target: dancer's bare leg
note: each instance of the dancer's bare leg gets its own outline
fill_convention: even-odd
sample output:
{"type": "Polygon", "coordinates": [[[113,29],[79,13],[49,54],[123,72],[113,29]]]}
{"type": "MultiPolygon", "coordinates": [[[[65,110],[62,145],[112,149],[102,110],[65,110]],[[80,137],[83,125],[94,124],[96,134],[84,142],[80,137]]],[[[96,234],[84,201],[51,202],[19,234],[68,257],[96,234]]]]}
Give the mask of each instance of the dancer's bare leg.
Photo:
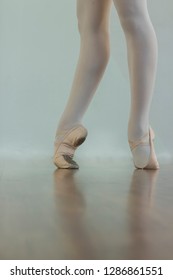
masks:
{"type": "Polygon", "coordinates": [[[59,132],[65,129],[69,129],[75,125],[81,122],[83,116],[88,106],[91,101],[96,90],[102,77],[108,62],[110,53],[109,30],[109,17],[112,0],[77,0],[77,11],[78,25],[80,36],[80,52],[75,74],[70,94],[64,111],[59,122],[58,127],[56,133],[56,139],[59,132]]]}
{"type": "MultiPolygon", "coordinates": [[[[128,126],[128,138],[133,141],[139,139],[145,134],[146,134],[149,128],[149,117],[150,107],[152,99],[154,86],[157,63],[157,40],[147,9],[147,0],[113,0],[120,19],[121,24],[126,38],[128,55],[129,74],[131,87],[131,107],[128,126]]],[[[136,148],[135,155],[137,161],[143,163],[148,161],[150,150],[149,146],[140,146],[136,148]]]]}

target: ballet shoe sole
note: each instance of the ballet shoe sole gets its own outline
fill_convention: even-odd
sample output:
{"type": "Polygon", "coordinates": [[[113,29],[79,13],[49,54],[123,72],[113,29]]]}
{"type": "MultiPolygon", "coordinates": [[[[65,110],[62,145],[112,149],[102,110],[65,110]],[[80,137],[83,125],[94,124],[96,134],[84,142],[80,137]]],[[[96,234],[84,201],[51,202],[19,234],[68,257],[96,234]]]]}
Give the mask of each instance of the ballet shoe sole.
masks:
{"type": "Polygon", "coordinates": [[[154,142],[155,135],[154,132],[150,126],[149,137],[150,151],[150,155],[148,163],[143,169],[148,170],[150,169],[155,170],[159,169],[159,164],[156,157],[154,146],[153,142],[154,142]]]}
{"type": "Polygon", "coordinates": [[[150,150],[151,148],[149,160],[148,164],[142,169],[148,170],[150,169],[155,170],[159,169],[159,164],[156,157],[154,146],[153,142],[154,140],[154,137],[152,141],[152,139],[150,139],[150,150]]]}
{"type": "Polygon", "coordinates": [[[61,160],[61,164],[58,164],[55,160],[54,162],[55,166],[59,168],[60,169],[79,169],[79,165],[69,156],[67,155],[63,155],[59,157],[59,160],[61,160]],[[64,160],[65,164],[63,166],[62,163],[64,160]]]}
{"type": "Polygon", "coordinates": [[[85,141],[86,137],[83,137],[79,139],[75,142],[74,147],[78,147],[79,146],[85,141]]]}

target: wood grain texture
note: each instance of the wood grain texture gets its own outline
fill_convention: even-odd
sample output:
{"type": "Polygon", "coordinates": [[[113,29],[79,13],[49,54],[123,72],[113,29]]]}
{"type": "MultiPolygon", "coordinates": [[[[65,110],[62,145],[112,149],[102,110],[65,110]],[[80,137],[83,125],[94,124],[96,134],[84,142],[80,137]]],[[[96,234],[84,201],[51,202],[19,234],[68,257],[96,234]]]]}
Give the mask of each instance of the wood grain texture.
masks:
{"type": "Polygon", "coordinates": [[[173,259],[173,180],[172,165],[162,165],[159,170],[135,170],[131,164],[122,162],[106,161],[102,160],[82,163],[79,170],[70,170],[56,169],[50,160],[4,160],[0,166],[0,260],[17,259],[55,259],[59,260],[70,259],[173,259]]]}

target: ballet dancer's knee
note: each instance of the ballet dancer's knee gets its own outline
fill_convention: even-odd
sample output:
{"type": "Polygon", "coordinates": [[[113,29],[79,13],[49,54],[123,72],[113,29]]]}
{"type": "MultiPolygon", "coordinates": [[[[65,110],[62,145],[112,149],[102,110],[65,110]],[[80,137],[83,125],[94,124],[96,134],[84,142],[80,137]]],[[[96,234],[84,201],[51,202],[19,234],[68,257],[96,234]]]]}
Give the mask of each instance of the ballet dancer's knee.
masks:
{"type": "Polygon", "coordinates": [[[141,14],[140,15],[136,15],[132,14],[133,15],[129,15],[121,16],[120,19],[121,25],[126,35],[129,35],[134,36],[147,34],[147,32],[151,29],[151,25],[150,27],[149,22],[145,15],[141,14]]]}
{"type": "Polygon", "coordinates": [[[108,31],[108,27],[105,21],[101,16],[85,14],[86,13],[79,13],[81,14],[77,14],[78,30],[81,36],[85,33],[92,33],[90,32],[97,34],[99,32],[104,31],[108,31]]]}
{"type": "Polygon", "coordinates": [[[81,46],[82,44],[83,46],[83,50],[90,53],[90,57],[92,57],[93,72],[95,70],[96,72],[105,68],[109,60],[110,56],[110,40],[109,33],[107,30],[97,27],[99,28],[94,27],[96,28],[84,28],[80,29],[81,46]]]}

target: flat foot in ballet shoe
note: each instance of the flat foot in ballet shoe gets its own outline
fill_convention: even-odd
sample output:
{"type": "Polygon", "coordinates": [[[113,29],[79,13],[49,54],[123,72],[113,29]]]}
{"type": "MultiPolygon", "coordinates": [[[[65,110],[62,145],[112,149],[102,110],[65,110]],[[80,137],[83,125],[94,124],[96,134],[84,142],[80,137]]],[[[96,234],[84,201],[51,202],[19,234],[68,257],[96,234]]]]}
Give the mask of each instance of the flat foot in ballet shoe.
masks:
{"type": "Polygon", "coordinates": [[[155,152],[153,141],[154,141],[155,135],[153,130],[150,125],[149,130],[150,131],[139,140],[135,142],[129,140],[128,143],[129,141],[130,148],[132,152],[133,158],[133,160],[135,168],[140,169],[155,169],[153,170],[159,169],[159,164],[157,160],[157,158],[155,152]],[[150,148],[150,152],[149,159],[147,163],[143,165],[142,164],[138,165],[135,161],[134,153],[135,149],[135,148],[139,147],[139,145],[149,146],[150,148]],[[149,133],[149,142],[145,140],[148,135],[149,133]]]}
{"type": "Polygon", "coordinates": [[[59,139],[62,139],[55,142],[54,143],[55,150],[54,152],[54,156],[53,160],[56,167],[66,169],[78,169],[79,165],[73,160],[74,153],[77,148],[78,147],[84,142],[86,138],[88,133],[85,127],[84,128],[81,124],[75,126],[69,130],[64,133],[59,139]]]}

